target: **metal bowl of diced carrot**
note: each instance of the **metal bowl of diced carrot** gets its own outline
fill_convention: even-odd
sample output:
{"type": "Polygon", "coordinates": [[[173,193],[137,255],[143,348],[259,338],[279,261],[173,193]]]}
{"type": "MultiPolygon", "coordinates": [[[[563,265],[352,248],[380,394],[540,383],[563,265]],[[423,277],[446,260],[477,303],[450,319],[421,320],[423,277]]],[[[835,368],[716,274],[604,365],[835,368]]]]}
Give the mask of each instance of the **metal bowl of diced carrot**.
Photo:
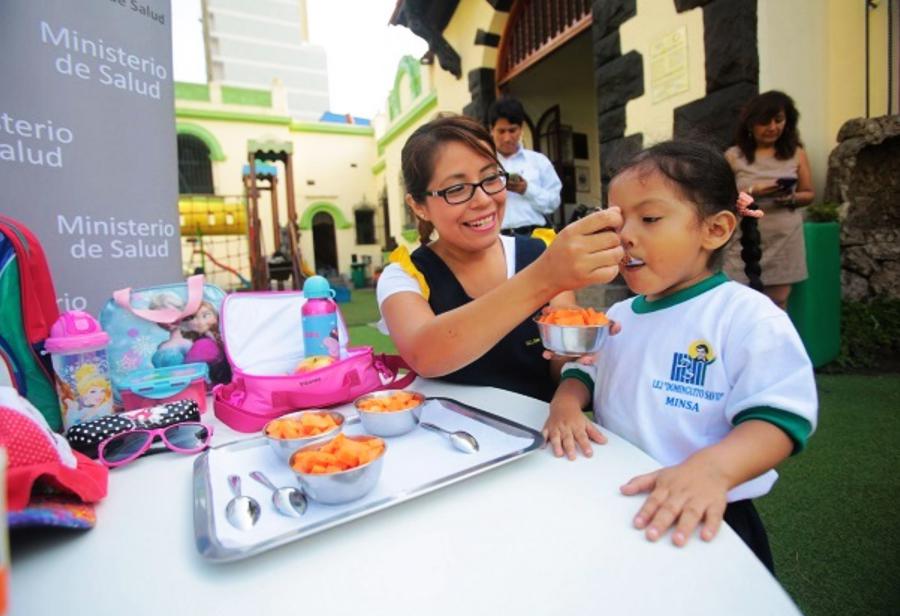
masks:
{"type": "Polygon", "coordinates": [[[538,327],[543,347],[557,354],[572,356],[591,354],[597,352],[608,334],[610,322],[604,313],[590,308],[571,307],[548,308],[534,319],[538,327]]]}
{"type": "Polygon", "coordinates": [[[418,425],[422,407],[425,401],[425,396],[420,393],[408,390],[386,390],[371,393],[358,398],[354,402],[362,424],[366,431],[377,436],[389,437],[402,435],[412,430],[418,425]]]}
{"type": "Polygon", "coordinates": [[[304,446],[329,440],[342,430],[345,418],[338,412],[322,410],[306,410],[289,413],[268,422],[263,431],[271,448],[278,457],[287,463],[292,454],[304,446]]]}
{"type": "Polygon", "coordinates": [[[309,445],[297,451],[290,457],[289,464],[295,473],[304,492],[315,501],[328,505],[337,505],[359,499],[369,493],[375,486],[381,474],[386,446],[382,439],[371,435],[349,436],[341,433],[328,442],[309,445]]]}

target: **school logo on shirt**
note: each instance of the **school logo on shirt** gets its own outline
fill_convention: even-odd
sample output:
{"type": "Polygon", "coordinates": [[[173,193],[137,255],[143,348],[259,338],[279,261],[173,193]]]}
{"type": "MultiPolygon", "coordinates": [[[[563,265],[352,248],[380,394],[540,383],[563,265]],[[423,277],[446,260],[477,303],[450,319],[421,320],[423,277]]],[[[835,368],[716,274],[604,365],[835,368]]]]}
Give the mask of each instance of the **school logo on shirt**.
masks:
{"type": "Polygon", "coordinates": [[[651,388],[660,391],[660,402],[665,406],[697,413],[701,413],[701,405],[707,403],[718,403],[724,398],[725,392],[705,389],[705,382],[708,368],[716,361],[715,350],[709,342],[703,339],[697,339],[688,346],[687,352],[674,352],[668,380],[656,379],[651,380],[651,388]]]}
{"type": "Polygon", "coordinates": [[[707,366],[715,361],[715,353],[711,345],[706,341],[701,339],[692,342],[689,346],[687,353],[675,352],[673,357],[670,375],[671,381],[704,387],[707,366]]]}

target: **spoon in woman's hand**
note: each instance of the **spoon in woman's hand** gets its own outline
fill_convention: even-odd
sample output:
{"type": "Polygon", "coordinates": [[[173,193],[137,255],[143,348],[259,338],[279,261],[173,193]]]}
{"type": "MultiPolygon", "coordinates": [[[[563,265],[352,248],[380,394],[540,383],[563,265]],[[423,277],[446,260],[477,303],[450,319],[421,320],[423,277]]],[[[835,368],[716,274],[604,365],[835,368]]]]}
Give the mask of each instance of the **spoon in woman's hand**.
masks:
{"type": "Polygon", "coordinates": [[[474,436],[467,432],[463,431],[449,431],[427,422],[420,422],[419,425],[424,428],[429,430],[447,435],[451,443],[457,450],[470,454],[478,452],[480,448],[478,442],[474,436]]]}
{"type": "Polygon", "coordinates": [[[226,516],[229,522],[236,528],[240,530],[248,530],[256,524],[260,516],[261,510],[259,503],[251,497],[241,495],[241,484],[240,477],[236,475],[229,475],[227,479],[234,496],[228,503],[226,507],[226,516]]]}
{"type": "Polygon", "coordinates": [[[303,515],[307,508],[307,500],[304,494],[296,487],[285,487],[277,488],[261,471],[252,471],[249,476],[271,490],[272,490],[272,501],[275,508],[280,514],[290,517],[299,517],[303,515]]]}

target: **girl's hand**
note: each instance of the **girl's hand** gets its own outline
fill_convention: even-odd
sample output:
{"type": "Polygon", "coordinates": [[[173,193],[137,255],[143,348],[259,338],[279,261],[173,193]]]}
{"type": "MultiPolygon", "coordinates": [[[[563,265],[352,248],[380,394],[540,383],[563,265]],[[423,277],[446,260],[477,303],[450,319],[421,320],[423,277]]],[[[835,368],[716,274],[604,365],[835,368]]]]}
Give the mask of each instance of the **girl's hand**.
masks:
{"type": "Polygon", "coordinates": [[[605,444],[607,439],[592,422],[587,419],[582,411],[577,405],[563,404],[554,401],[551,405],[550,415],[543,428],[542,433],[545,439],[551,446],[556,457],[566,456],[571,460],[576,459],[576,453],[579,448],[585,457],[591,457],[593,452],[590,443],[592,441],[598,444],[605,444]]]}
{"type": "Polygon", "coordinates": [[[713,540],[719,530],[727,503],[726,494],[729,488],[729,482],[717,466],[695,455],[679,465],[635,477],[621,487],[621,492],[629,496],[644,492],[651,493],[632,522],[637,529],[646,529],[647,540],[656,541],[671,527],[675,526],[672,538],[673,543],[680,547],[685,545],[697,526],[702,523],[701,537],[707,541],[713,540]]]}
{"type": "Polygon", "coordinates": [[[622,217],[619,209],[614,207],[593,213],[565,227],[556,237],[539,260],[547,269],[547,280],[564,290],[576,289],[593,284],[610,282],[618,273],[620,261],[625,257],[617,231],[622,225],[622,217]]]}

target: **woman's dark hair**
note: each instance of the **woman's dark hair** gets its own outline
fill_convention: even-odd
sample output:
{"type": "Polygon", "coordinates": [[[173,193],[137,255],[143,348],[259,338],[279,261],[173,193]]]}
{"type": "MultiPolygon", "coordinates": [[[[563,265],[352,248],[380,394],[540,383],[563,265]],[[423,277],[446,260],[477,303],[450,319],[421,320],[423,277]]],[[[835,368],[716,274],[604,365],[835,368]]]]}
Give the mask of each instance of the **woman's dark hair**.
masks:
{"type": "MultiPolygon", "coordinates": [[[[686,141],[667,141],[655,145],[639,153],[621,168],[618,173],[633,170],[642,173],[657,171],[673,184],[685,199],[696,205],[699,217],[704,218],[722,211],[729,211],[739,217],[741,230],[742,258],[745,264],[745,272],[753,289],[762,290],[760,261],[761,257],[760,238],[756,219],[751,217],[740,217],[737,210],[738,193],[732,169],[722,154],[712,146],[702,143],[686,141]]],[[[715,270],[721,267],[725,245],[716,250],[711,257],[710,267],[715,270]]]]}
{"type": "MultiPolygon", "coordinates": [[[[443,144],[450,142],[459,142],[469,147],[478,154],[496,161],[496,150],[490,135],[480,123],[465,116],[446,116],[431,121],[417,128],[404,145],[401,154],[401,169],[406,192],[418,203],[424,202],[429,183],[431,182],[436,158],[443,144]]],[[[419,240],[423,244],[428,242],[434,230],[432,222],[418,219],[419,240]]]]}
{"type": "Polygon", "coordinates": [[[768,124],[777,115],[783,111],[786,119],[784,130],[775,144],[775,157],[780,160],[792,159],[798,146],[802,146],[797,128],[799,113],[791,97],[782,92],[773,90],[758,95],[746,103],[740,113],[735,135],[735,143],[739,148],[748,162],[752,164],[755,158],[755,153],[757,145],[752,133],[753,125],[768,124]]]}
{"type": "Polygon", "coordinates": [[[510,96],[506,95],[495,100],[490,106],[488,110],[488,126],[492,128],[497,121],[501,118],[506,119],[510,124],[522,126],[525,121],[526,116],[524,107],[520,101],[510,96]]]}

